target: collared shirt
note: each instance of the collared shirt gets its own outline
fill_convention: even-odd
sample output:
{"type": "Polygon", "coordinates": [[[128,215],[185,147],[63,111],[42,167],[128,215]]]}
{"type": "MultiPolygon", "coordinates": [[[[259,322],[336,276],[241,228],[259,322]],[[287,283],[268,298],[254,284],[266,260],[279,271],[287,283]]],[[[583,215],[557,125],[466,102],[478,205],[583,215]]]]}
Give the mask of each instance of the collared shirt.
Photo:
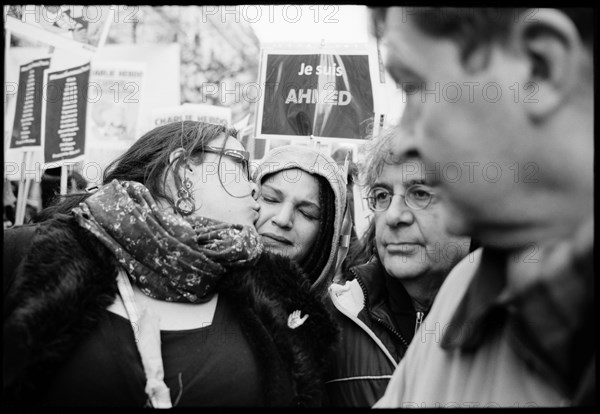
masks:
{"type": "Polygon", "coordinates": [[[580,379],[592,361],[595,350],[595,327],[593,261],[593,234],[588,230],[594,226],[584,226],[574,238],[557,244],[542,246],[532,245],[531,253],[519,258],[511,253],[487,248],[483,250],[482,259],[463,299],[449,323],[454,329],[448,329],[442,339],[441,347],[446,350],[461,349],[468,352],[476,350],[492,333],[506,325],[508,342],[519,357],[562,392],[573,397],[580,384],[580,379]],[[506,280],[526,275],[535,281],[518,290],[506,280]],[[455,335],[456,329],[461,329],[461,335],[455,335]]]}
{"type": "Polygon", "coordinates": [[[382,398],[375,404],[373,408],[416,407],[554,407],[568,405],[595,405],[595,336],[593,258],[593,225],[586,224],[569,239],[552,245],[536,246],[536,257],[523,257],[517,261],[517,256],[490,249],[479,249],[462,260],[452,271],[442,286],[427,317],[394,373],[382,398]]]}

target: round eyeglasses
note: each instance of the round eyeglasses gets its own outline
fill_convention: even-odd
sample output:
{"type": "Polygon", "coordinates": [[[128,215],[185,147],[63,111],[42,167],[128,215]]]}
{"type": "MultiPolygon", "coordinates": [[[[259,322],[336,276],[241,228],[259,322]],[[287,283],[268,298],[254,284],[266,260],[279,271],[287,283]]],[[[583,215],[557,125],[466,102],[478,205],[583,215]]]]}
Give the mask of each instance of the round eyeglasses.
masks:
{"type": "Polygon", "coordinates": [[[249,165],[249,152],[241,150],[224,148],[221,149],[209,146],[204,146],[203,152],[208,153],[212,153],[226,156],[236,162],[241,164],[244,171],[247,176],[248,180],[251,181],[251,175],[249,165]]]}
{"type": "Polygon", "coordinates": [[[394,195],[400,196],[404,199],[404,203],[410,208],[414,210],[421,210],[426,208],[430,205],[435,193],[431,192],[428,187],[420,184],[416,184],[409,187],[404,194],[395,194],[385,189],[386,188],[376,187],[372,188],[365,199],[367,200],[368,207],[373,211],[384,211],[388,209],[394,195]]]}

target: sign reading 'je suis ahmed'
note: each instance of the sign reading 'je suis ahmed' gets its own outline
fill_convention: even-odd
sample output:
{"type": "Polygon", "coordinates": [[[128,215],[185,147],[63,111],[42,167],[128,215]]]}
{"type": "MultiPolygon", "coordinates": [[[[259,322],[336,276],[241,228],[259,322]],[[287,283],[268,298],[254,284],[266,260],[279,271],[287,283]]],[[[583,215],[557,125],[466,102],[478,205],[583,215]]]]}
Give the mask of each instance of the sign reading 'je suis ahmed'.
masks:
{"type": "Polygon", "coordinates": [[[261,100],[259,104],[259,114],[257,136],[266,138],[273,137],[308,136],[351,139],[366,139],[371,132],[374,115],[374,101],[368,53],[311,53],[272,53],[264,52],[263,57],[261,79],[261,100]]]}

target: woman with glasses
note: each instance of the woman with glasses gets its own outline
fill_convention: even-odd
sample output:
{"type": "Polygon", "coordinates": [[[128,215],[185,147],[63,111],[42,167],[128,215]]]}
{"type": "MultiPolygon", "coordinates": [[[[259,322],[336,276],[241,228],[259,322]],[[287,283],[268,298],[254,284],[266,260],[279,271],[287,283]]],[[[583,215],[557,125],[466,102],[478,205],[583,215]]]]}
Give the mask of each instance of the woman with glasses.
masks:
{"type": "MultiPolygon", "coordinates": [[[[366,242],[374,247],[370,259],[365,263],[350,267],[344,278],[345,284],[331,284],[329,291],[342,331],[342,340],[331,359],[334,365],[328,375],[327,385],[329,404],[333,406],[355,406],[370,407],[383,395],[390,378],[415,334],[423,323],[439,288],[452,267],[469,252],[469,238],[452,236],[446,232],[444,219],[440,214],[440,201],[436,193],[428,184],[427,172],[417,153],[399,151],[395,144],[402,138],[391,131],[366,144],[366,153],[359,182],[367,191],[366,203],[373,212],[370,235],[374,239],[366,242]]],[[[435,328],[427,327],[427,333],[435,328]]]]}
{"type": "Polygon", "coordinates": [[[257,199],[261,206],[260,214],[256,227],[266,248],[272,252],[290,258],[299,265],[306,275],[316,295],[326,300],[328,287],[342,263],[349,241],[351,229],[350,212],[345,218],[346,198],[346,171],[328,155],[310,147],[295,145],[285,145],[272,150],[262,159],[254,174],[255,181],[260,187],[260,195],[257,199]]]}
{"type": "Polygon", "coordinates": [[[289,260],[266,252],[255,228],[260,208],[256,186],[249,178],[247,153],[233,131],[223,126],[187,121],[160,126],[144,135],[106,169],[102,186],[91,193],[71,196],[46,211],[40,223],[10,229],[4,232],[5,284],[3,403],[8,405],[81,406],[146,406],[160,408],[179,406],[303,406],[321,404],[325,359],[337,332],[329,312],[302,281],[302,275],[289,260]]]}

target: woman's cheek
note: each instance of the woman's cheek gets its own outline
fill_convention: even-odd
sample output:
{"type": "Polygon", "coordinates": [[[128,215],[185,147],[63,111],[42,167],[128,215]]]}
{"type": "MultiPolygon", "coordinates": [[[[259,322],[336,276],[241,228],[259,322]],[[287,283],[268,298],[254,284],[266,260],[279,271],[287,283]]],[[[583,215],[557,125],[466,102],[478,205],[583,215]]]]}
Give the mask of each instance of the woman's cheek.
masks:
{"type": "Polygon", "coordinates": [[[256,223],[255,227],[258,229],[262,228],[261,227],[268,219],[270,212],[269,206],[266,203],[259,201],[258,202],[260,206],[259,214],[259,218],[256,223]]]}

